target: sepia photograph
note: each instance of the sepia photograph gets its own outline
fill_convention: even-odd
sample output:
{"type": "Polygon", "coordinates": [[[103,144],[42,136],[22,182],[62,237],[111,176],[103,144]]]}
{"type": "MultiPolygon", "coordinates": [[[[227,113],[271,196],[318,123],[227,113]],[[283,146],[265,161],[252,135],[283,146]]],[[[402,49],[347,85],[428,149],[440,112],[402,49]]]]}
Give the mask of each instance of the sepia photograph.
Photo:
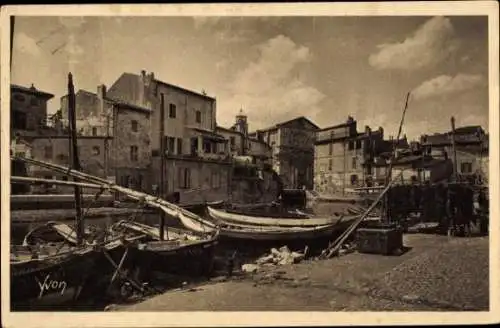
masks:
{"type": "Polygon", "coordinates": [[[279,325],[313,323],[310,313],[331,314],[330,325],[338,313],[351,314],[361,323],[368,319],[361,313],[414,313],[412,324],[453,311],[467,320],[492,320],[497,283],[497,251],[493,252],[498,232],[498,204],[489,200],[498,198],[498,3],[490,1],[468,1],[447,5],[435,2],[411,10],[412,3],[316,4],[201,5],[15,6],[2,8],[2,251],[2,310],[11,316],[5,326],[23,326],[27,315],[41,315],[39,325],[62,326],[52,311],[65,318],[65,326],[106,326],[108,316],[131,326],[164,325],[153,316],[174,312],[169,322],[186,311],[183,323],[195,326],[211,325],[192,312],[231,313],[250,324],[261,324],[266,317],[279,325]],[[98,321],[90,322],[92,313],[107,314],[98,321]]]}

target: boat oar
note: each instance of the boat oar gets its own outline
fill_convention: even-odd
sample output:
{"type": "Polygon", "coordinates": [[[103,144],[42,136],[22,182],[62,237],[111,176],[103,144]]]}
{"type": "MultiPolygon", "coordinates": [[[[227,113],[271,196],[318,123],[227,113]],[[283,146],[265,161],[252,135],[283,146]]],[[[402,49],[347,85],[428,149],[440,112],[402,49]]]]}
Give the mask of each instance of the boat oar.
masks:
{"type": "Polygon", "coordinates": [[[121,269],[128,254],[129,249],[127,247],[118,265],[118,266],[115,271],[111,279],[110,284],[110,285],[113,283],[117,276],[119,271],[121,271],[121,269]]]}
{"type": "Polygon", "coordinates": [[[329,258],[338,251],[342,244],[347,238],[368,215],[376,206],[384,196],[389,189],[399,176],[402,175],[402,170],[394,179],[390,181],[382,192],[377,198],[369,207],[361,217],[353,223],[345,232],[335,240],[333,244],[326,249],[320,256],[322,258],[329,258]]]}
{"type": "MultiPolygon", "coordinates": [[[[104,255],[113,266],[116,270],[108,289],[111,288],[111,285],[116,277],[114,276],[117,274],[124,278],[136,288],[140,291],[142,292],[143,290],[142,286],[133,280],[121,271],[121,266],[117,265],[115,261],[114,261],[106,250],[103,250],[104,255]]],[[[121,265],[123,265],[124,260],[128,252],[124,252],[126,253],[122,256],[121,265]]]]}

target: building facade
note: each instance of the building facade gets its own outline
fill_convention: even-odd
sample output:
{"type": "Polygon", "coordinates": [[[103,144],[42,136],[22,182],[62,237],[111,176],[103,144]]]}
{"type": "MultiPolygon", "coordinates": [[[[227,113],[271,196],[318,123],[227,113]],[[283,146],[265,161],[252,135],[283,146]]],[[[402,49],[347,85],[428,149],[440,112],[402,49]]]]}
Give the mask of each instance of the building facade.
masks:
{"type": "Polygon", "coordinates": [[[347,188],[352,188],[365,186],[375,179],[380,175],[385,175],[385,171],[379,168],[386,165],[377,165],[375,153],[375,150],[383,139],[383,129],[380,128],[376,131],[372,131],[369,127],[365,127],[365,131],[360,133],[357,130],[357,123],[353,118],[349,116],[347,121],[341,124],[317,130],[314,150],[315,168],[315,182],[314,187],[317,192],[328,194],[343,194],[347,188]]]}
{"type": "MultiPolygon", "coordinates": [[[[94,153],[102,155],[103,163],[103,170],[102,175],[109,180],[124,186],[140,190],[147,190],[150,183],[151,153],[151,141],[150,132],[151,128],[150,109],[132,104],[123,101],[110,98],[104,85],[99,85],[96,93],[80,90],[75,94],[77,131],[78,129],[78,139],[85,140],[86,137],[92,137],[102,140],[102,145],[94,145],[94,153]]],[[[64,126],[68,126],[68,99],[65,95],[61,100],[61,115],[64,126]]]]}
{"type": "Polygon", "coordinates": [[[421,138],[421,143],[427,153],[438,159],[450,159],[456,168],[459,175],[466,177],[475,175],[487,180],[489,176],[489,167],[488,163],[489,155],[489,137],[480,126],[466,126],[455,129],[454,136],[451,131],[444,133],[438,133],[431,135],[423,135],[421,138]],[[455,147],[453,147],[453,137],[455,142],[455,147]]]}
{"type": "Polygon", "coordinates": [[[108,94],[110,98],[152,110],[149,118],[151,122],[150,129],[151,168],[150,173],[153,179],[148,189],[154,192],[162,189],[164,196],[174,193],[179,193],[181,203],[186,204],[208,201],[228,199],[228,180],[231,165],[228,142],[225,138],[216,132],[216,99],[190,90],[155,79],[154,74],[143,71],[139,74],[123,73],[109,89],[108,94]],[[164,178],[164,185],[160,186],[160,179],[162,170],[164,178]]]}
{"type": "Polygon", "coordinates": [[[273,168],[280,177],[285,188],[301,188],[305,186],[308,190],[313,188],[314,166],[314,143],[316,131],[320,128],[305,117],[299,117],[259,131],[249,134],[250,137],[271,146],[272,164],[273,168]]]}
{"type": "Polygon", "coordinates": [[[11,126],[11,135],[13,139],[17,135],[37,135],[46,134],[47,126],[47,102],[54,97],[54,95],[37,89],[33,85],[29,88],[22,86],[11,84],[11,98],[10,102],[11,126]]]}

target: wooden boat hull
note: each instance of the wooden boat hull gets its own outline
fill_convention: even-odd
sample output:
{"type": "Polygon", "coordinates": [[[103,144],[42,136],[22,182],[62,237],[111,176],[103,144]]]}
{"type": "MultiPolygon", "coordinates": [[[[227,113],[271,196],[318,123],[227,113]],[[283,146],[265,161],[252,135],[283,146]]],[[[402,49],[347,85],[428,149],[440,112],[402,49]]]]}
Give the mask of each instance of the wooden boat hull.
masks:
{"type": "Polygon", "coordinates": [[[234,223],[261,226],[272,226],[295,227],[313,227],[330,225],[335,223],[340,220],[340,217],[310,218],[298,219],[266,217],[258,217],[247,215],[236,214],[214,209],[208,206],[209,215],[216,221],[223,224],[225,223],[229,224],[234,223]]]}
{"type": "MultiPolygon", "coordinates": [[[[64,310],[67,306],[72,307],[79,302],[88,300],[95,301],[102,297],[106,297],[107,288],[111,281],[111,277],[115,271],[114,267],[105,255],[105,250],[115,263],[119,262],[126,249],[125,245],[120,240],[105,245],[102,250],[91,246],[86,246],[72,253],[67,252],[59,255],[38,260],[31,260],[20,262],[11,262],[11,278],[10,287],[12,311],[55,310],[64,310]]],[[[132,267],[134,263],[133,252],[125,262],[123,268],[132,267]]]]}
{"type": "Polygon", "coordinates": [[[212,270],[216,246],[218,243],[218,239],[212,239],[174,248],[166,247],[159,241],[142,244],[147,247],[144,250],[139,247],[134,250],[137,260],[137,266],[142,272],[151,273],[157,272],[175,275],[192,277],[201,276],[209,276],[212,270]],[[155,247],[150,247],[155,244],[155,247]]]}
{"type": "Polygon", "coordinates": [[[354,220],[354,218],[349,218],[333,224],[313,227],[295,227],[291,228],[287,227],[251,227],[244,225],[230,225],[222,226],[220,232],[221,239],[234,239],[252,241],[308,241],[330,237],[336,233],[345,230],[354,220]]]}
{"type": "Polygon", "coordinates": [[[140,223],[134,222],[120,221],[110,228],[113,233],[124,233],[130,238],[136,236],[143,235],[144,237],[134,248],[135,258],[138,259],[136,265],[143,272],[160,272],[185,276],[191,276],[208,275],[211,271],[215,254],[215,249],[218,243],[219,234],[203,234],[176,228],[171,228],[165,229],[164,236],[166,240],[161,240],[159,235],[160,229],[140,223]],[[195,238],[188,239],[188,235],[195,238]]]}
{"type": "Polygon", "coordinates": [[[12,310],[31,310],[47,308],[54,310],[54,306],[66,304],[79,298],[80,289],[86,284],[87,276],[91,274],[95,269],[99,254],[90,248],[78,254],[70,254],[64,255],[58,258],[48,259],[34,260],[16,263],[11,263],[11,280],[10,284],[11,302],[12,310]]]}

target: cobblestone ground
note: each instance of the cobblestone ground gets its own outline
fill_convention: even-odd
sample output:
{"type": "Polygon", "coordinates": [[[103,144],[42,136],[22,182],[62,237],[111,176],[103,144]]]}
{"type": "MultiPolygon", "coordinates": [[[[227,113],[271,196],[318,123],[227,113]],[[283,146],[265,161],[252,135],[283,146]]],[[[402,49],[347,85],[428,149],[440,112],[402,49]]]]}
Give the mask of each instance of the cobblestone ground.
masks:
{"type": "Polygon", "coordinates": [[[489,307],[489,299],[488,238],[450,239],[446,236],[424,235],[405,235],[405,246],[411,249],[401,256],[385,256],[354,253],[323,261],[309,261],[289,266],[263,267],[256,273],[234,277],[228,280],[219,277],[207,284],[181,290],[167,292],[131,306],[113,306],[111,310],[142,311],[402,311],[443,311],[478,310],[487,311],[489,307]]]}

